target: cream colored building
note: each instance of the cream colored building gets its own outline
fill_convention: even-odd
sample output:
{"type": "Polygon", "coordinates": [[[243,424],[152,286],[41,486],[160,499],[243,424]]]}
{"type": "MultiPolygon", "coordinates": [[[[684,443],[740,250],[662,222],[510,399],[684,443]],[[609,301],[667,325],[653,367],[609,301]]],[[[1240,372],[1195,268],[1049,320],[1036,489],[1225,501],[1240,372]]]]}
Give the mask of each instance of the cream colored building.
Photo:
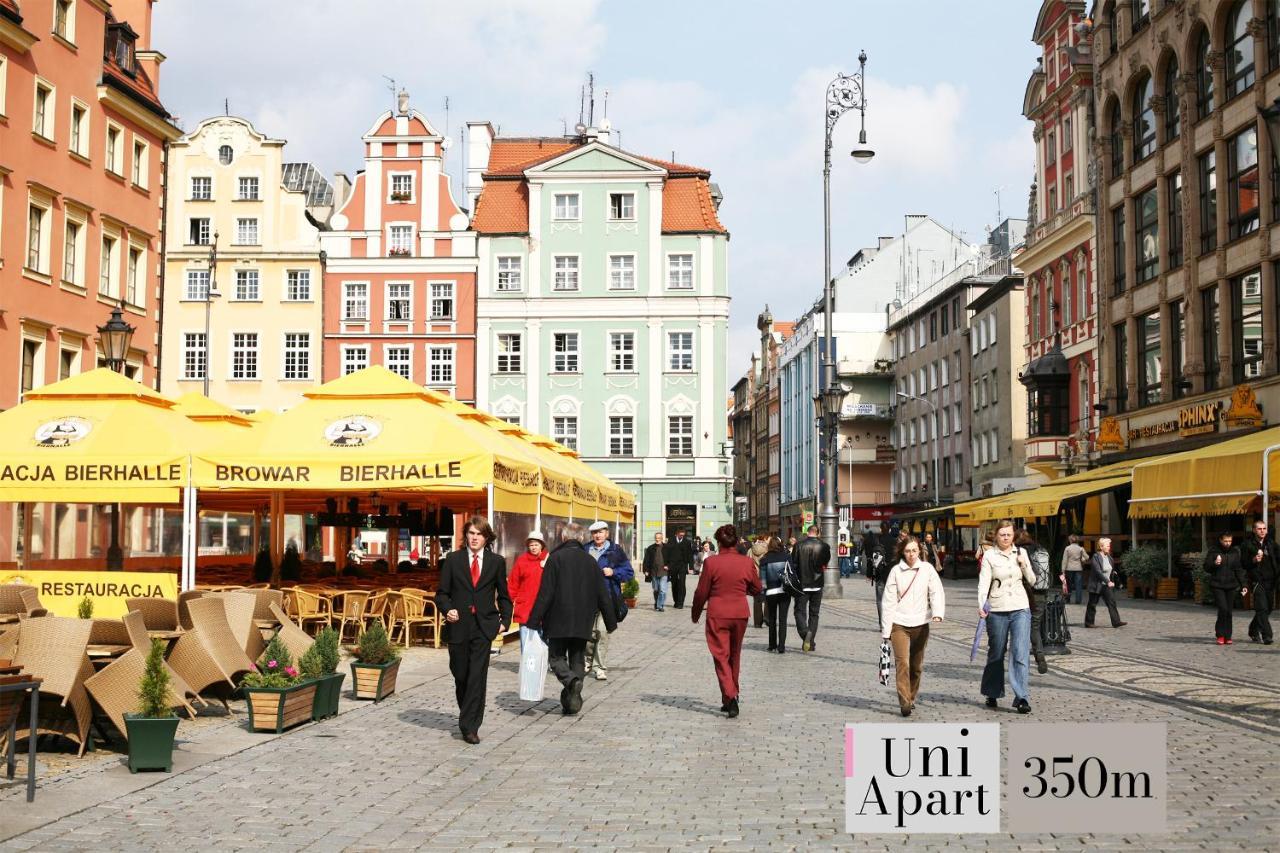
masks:
{"type": "Polygon", "coordinates": [[[333,209],[333,189],[310,164],[284,163],[284,141],[263,136],[244,118],[221,116],[205,120],[169,148],[167,179],[168,205],[160,389],[174,396],[197,390],[224,404],[246,412],[286,409],[300,401],[302,392],[320,381],[322,344],[322,264],[318,231],[333,209]]]}

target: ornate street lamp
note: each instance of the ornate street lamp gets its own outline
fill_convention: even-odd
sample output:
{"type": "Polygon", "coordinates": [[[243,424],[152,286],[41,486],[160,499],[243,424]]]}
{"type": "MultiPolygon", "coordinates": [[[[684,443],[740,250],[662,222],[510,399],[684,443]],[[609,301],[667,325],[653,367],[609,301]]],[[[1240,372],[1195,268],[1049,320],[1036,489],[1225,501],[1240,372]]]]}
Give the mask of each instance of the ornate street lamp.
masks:
{"type": "Polygon", "coordinates": [[[207,398],[210,392],[211,358],[211,301],[221,295],[217,290],[216,280],[218,232],[214,232],[208,258],[209,281],[206,288],[205,303],[204,361],[203,368],[203,393],[207,398]]]}
{"type": "MultiPolygon", "coordinates": [[[[113,310],[106,324],[97,328],[101,354],[109,369],[123,374],[132,338],[136,329],[123,320],[121,306],[116,306],[113,310]]],[[[123,553],[119,543],[119,503],[112,503],[110,513],[110,541],[106,557],[106,568],[110,571],[123,571],[123,553]]]]}
{"type": "MultiPolygon", "coordinates": [[[[856,162],[865,164],[873,158],[875,152],[867,146],[865,127],[865,66],[867,58],[865,52],[859,52],[859,72],[852,75],[838,75],[827,87],[825,111],[825,134],[823,180],[824,218],[824,338],[821,385],[824,397],[838,387],[834,357],[833,310],[833,284],[831,271],[830,185],[832,138],[833,131],[840,118],[853,109],[860,113],[860,128],[858,146],[850,153],[856,162]]],[[[835,505],[836,469],[836,435],[838,431],[838,402],[835,417],[825,421],[825,434],[820,436],[820,445],[828,448],[823,466],[822,489],[822,504],[819,514],[821,535],[829,546],[833,559],[838,553],[838,515],[835,505]]],[[[842,597],[838,563],[830,564],[824,569],[823,597],[842,597]]]]}

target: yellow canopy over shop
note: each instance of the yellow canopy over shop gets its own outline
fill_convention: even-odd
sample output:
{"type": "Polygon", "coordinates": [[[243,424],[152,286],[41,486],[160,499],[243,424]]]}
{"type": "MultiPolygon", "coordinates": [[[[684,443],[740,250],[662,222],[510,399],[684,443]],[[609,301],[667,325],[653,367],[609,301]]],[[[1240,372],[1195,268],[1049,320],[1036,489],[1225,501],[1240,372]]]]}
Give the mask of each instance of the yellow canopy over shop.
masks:
{"type": "Polygon", "coordinates": [[[1131,518],[1157,518],[1237,514],[1260,509],[1260,499],[1264,490],[1268,492],[1268,504],[1274,504],[1280,479],[1280,426],[1153,460],[1139,460],[1133,470],[1133,493],[1128,510],[1131,518]],[[1270,450],[1268,469],[1264,471],[1264,459],[1270,450]]]}

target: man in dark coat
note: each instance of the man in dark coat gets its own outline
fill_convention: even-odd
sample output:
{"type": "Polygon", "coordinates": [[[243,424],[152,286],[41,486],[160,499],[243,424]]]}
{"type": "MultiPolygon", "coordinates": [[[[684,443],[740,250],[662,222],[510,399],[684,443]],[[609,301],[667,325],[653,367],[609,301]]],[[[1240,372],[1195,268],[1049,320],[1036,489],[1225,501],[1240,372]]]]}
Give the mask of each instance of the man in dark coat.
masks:
{"type": "Polygon", "coordinates": [[[474,516],[468,521],[464,535],[465,547],[450,553],[443,561],[435,601],[438,611],[444,614],[447,625],[450,669],[455,681],[455,692],[460,711],[459,726],[466,743],[479,744],[478,730],[483,719],[491,643],[511,622],[513,605],[507,589],[505,558],[486,549],[496,536],[484,517],[474,516]]]}
{"type": "Polygon", "coordinates": [[[686,578],[694,563],[695,553],[692,541],[686,537],[684,528],[676,528],[674,539],[665,546],[665,553],[672,590],[673,606],[677,609],[683,609],[686,593],[686,578]]]}
{"type": "Polygon", "coordinates": [[[1265,519],[1260,518],[1254,522],[1252,533],[1245,538],[1240,548],[1242,564],[1252,585],[1252,602],[1255,614],[1249,626],[1248,633],[1251,640],[1269,645],[1273,643],[1273,633],[1270,618],[1280,566],[1280,549],[1274,541],[1267,538],[1268,526],[1265,519]]]}
{"type": "Polygon", "coordinates": [[[611,634],[617,627],[613,601],[603,581],[598,562],[588,554],[579,540],[582,526],[571,522],[562,533],[563,541],[549,557],[543,571],[540,588],[529,616],[528,627],[543,630],[547,642],[551,669],[563,686],[560,698],[564,715],[576,714],[582,706],[582,687],[585,676],[585,652],[598,613],[611,634]]]}
{"type": "Polygon", "coordinates": [[[654,595],[654,609],[659,612],[664,610],[669,587],[668,570],[665,553],[665,535],[661,532],[656,532],[653,543],[645,549],[643,560],[643,570],[647,581],[651,582],[654,595]]]}
{"type": "Polygon", "coordinates": [[[811,524],[806,532],[806,538],[796,545],[791,554],[790,560],[800,585],[799,589],[790,590],[794,600],[794,617],[797,630],[802,639],[802,650],[807,652],[816,650],[815,641],[823,592],[824,570],[829,563],[831,557],[829,545],[820,539],[817,524],[811,524]]]}

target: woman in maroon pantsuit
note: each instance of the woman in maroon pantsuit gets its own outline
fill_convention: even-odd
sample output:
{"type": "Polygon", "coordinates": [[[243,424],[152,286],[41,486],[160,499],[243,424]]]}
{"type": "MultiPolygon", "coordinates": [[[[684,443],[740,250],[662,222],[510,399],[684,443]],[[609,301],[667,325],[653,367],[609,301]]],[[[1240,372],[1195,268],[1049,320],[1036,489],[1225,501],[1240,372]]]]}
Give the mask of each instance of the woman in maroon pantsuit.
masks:
{"type": "Polygon", "coordinates": [[[739,678],[741,649],[750,612],[748,597],[759,595],[762,590],[758,569],[750,557],[737,553],[738,536],[733,525],[725,525],[716,530],[715,538],[719,545],[719,552],[705,560],[692,603],[692,620],[696,625],[704,606],[707,610],[706,636],[723,699],[722,711],[732,718],[738,715],[739,678]]]}

